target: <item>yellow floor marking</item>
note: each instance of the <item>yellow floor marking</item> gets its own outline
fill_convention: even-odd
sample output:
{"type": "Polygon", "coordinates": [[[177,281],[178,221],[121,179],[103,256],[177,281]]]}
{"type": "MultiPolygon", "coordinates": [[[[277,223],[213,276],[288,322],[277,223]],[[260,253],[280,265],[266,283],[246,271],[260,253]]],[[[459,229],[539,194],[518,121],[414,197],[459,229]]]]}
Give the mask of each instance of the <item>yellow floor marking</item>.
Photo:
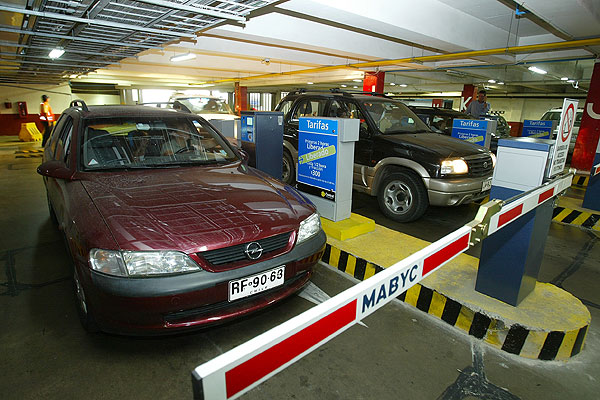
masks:
{"type": "Polygon", "coordinates": [[[575,225],[580,225],[584,223],[588,218],[592,216],[592,213],[582,212],[582,214],[572,221],[572,222],[569,223],[575,225]]]}
{"type": "Polygon", "coordinates": [[[420,291],[421,286],[417,284],[412,287],[408,290],[405,298],[405,302],[412,305],[416,307],[420,291]]]}
{"type": "Polygon", "coordinates": [[[375,266],[371,263],[367,263],[366,268],[364,280],[365,278],[365,280],[375,275],[376,271],[375,266]]]}
{"type": "Polygon", "coordinates": [[[330,256],[330,260],[329,264],[336,267],[337,268],[339,263],[340,253],[340,249],[337,248],[332,246],[331,249],[330,256]]]}
{"type": "Polygon", "coordinates": [[[574,330],[566,333],[558,352],[555,359],[558,360],[566,360],[570,358],[579,330],[574,330]]]}
{"type": "Polygon", "coordinates": [[[446,297],[445,297],[434,291],[433,294],[432,299],[428,313],[437,317],[441,319],[446,302],[446,297]]]}
{"type": "Polygon", "coordinates": [[[350,255],[348,255],[348,258],[346,267],[345,272],[350,275],[354,276],[356,263],[356,259],[354,256],[350,255]]]}
{"type": "Polygon", "coordinates": [[[566,208],[562,211],[554,218],[553,219],[560,222],[570,214],[573,210],[566,208]]]}
{"type": "Polygon", "coordinates": [[[461,310],[455,324],[456,327],[466,332],[469,332],[471,326],[473,321],[474,316],[474,312],[471,310],[465,307],[461,307],[461,310]]]}

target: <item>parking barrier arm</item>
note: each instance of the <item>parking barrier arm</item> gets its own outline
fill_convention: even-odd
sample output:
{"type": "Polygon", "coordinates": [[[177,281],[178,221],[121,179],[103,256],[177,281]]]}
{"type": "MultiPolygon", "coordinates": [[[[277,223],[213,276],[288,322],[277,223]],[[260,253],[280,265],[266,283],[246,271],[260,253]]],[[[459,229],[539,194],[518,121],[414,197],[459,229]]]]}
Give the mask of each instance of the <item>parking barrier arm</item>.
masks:
{"type": "Polygon", "coordinates": [[[193,392],[196,399],[222,400],[237,398],[349,328],[391,301],[443,265],[498,230],[506,226],[537,206],[553,198],[568,188],[571,184],[574,172],[570,171],[533,190],[506,201],[493,200],[481,206],[474,220],[421,250],[322,303],[221,355],[195,368],[192,373],[193,392]]]}

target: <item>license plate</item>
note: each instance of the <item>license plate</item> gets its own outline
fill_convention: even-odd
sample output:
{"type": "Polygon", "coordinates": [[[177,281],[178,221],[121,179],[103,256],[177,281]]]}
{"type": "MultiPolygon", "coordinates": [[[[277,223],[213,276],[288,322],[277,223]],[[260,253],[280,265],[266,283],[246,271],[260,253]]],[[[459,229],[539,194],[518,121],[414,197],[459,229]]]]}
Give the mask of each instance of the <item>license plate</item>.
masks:
{"type": "Polygon", "coordinates": [[[229,292],[228,297],[229,301],[233,301],[242,298],[246,297],[283,285],[285,273],[285,266],[281,266],[255,275],[254,275],[235,280],[229,281],[229,292]]]}
{"type": "Polygon", "coordinates": [[[482,187],[482,191],[490,190],[492,186],[492,178],[490,177],[485,181],[483,182],[482,187]]]}

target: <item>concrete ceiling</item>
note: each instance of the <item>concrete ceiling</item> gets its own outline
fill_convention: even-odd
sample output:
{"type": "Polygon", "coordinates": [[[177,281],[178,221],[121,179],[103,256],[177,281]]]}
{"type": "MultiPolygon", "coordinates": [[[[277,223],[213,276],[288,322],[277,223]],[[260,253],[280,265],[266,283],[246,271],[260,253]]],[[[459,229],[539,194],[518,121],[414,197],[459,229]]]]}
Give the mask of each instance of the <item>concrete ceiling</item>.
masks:
{"type": "Polygon", "coordinates": [[[313,83],[314,87],[357,86],[365,71],[386,71],[386,91],[426,94],[461,90],[464,83],[482,84],[499,93],[530,93],[542,95],[586,92],[594,60],[600,52],[600,2],[596,0],[527,0],[524,4],[511,0],[373,0],[292,0],[286,1],[208,0],[15,0],[0,4],[0,41],[2,82],[50,82],[66,80],[138,87],[198,88],[207,87],[230,90],[235,82],[262,90],[284,90],[313,83]],[[48,50],[61,45],[67,52],[57,60],[47,59],[48,50]],[[193,60],[173,62],[170,57],[189,53],[195,55],[193,60]],[[545,75],[535,74],[527,69],[532,64],[549,72],[545,75]],[[562,77],[572,78],[575,82],[560,81],[562,77]],[[505,85],[487,83],[490,78],[505,85]]]}

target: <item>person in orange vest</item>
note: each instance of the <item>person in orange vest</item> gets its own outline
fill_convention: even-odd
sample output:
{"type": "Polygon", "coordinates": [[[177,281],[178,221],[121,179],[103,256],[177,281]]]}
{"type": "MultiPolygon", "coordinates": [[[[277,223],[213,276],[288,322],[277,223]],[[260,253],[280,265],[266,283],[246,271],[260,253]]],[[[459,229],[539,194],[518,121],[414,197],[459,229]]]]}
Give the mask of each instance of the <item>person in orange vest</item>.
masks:
{"type": "Polygon", "coordinates": [[[42,103],[40,103],[40,119],[42,123],[44,128],[42,144],[42,148],[44,146],[49,138],[52,131],[52,126],[53,128],[55,118],[50,105],[49,102],[50,97],[46,95],[41,95],[42,103]]]}

